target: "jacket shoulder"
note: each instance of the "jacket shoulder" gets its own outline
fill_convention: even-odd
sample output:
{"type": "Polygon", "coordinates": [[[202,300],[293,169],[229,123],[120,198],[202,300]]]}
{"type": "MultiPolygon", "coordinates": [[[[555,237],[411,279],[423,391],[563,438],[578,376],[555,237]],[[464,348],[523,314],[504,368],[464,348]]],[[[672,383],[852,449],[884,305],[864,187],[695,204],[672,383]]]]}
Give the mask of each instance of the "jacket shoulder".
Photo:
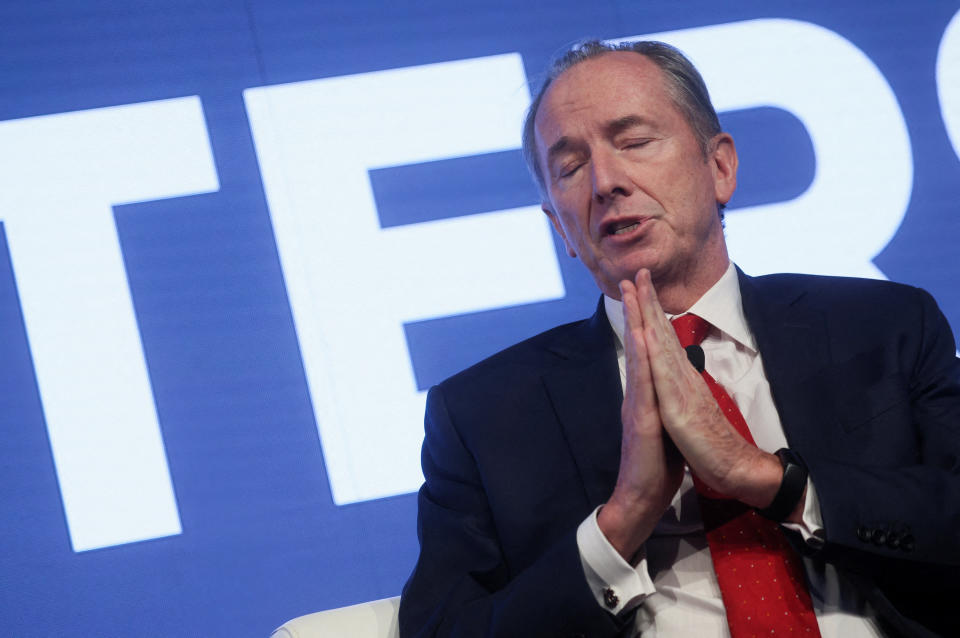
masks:
{"type": "Polygon", "coordinates": [[[913,304],[929,299],[929,294],[914,286],[890,281],[850,277],[781,273],[748,278],[749,282],[761,293],[794,297],[804,295],[810,301],[827,309],[849,308],[854,309],[861,308],[868,309],[876,304],[881,307],[890,305],[913,304]]]}
{"type": "Polygon", "coordinates": [[[583,347],[585,333],[589,332],[591,322],[595,320],[589,318],[560,325],[533,336],[504,349],[457,373],[437,384],[445,392],[487,387],[491,384],[499,386],[517,382],[526,377],[537,376],[561,361],[569,358],[583,347]]]}

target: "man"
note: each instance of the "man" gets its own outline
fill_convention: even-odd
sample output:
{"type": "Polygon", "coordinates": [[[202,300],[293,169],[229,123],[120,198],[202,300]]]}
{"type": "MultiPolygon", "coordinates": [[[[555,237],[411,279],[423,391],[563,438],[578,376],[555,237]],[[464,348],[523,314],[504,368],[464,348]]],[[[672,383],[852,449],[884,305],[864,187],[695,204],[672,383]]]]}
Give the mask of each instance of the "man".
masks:
{"type": "Polygon", "coordinates": [[[960,548],[960,377],[952,333],[929,295],[913,288],[882,282],[790,275],[749,278],[730,263],[723,236],[722,210],[736,187],[737,157],[733,139],[721,131],[701,78],[680,53],[661,43],[639,43],[620,48],[590,42],[560,58],[530,109],[523,143],[548,216],[569,252],[587,266],[604,295],[593,318],[545,332],[439,384],[428,397],[419,519],[420,559],[404,591],[400,632],[406,636],[708,636],[797,635],[848,636],[945,635],[958,627],[940,601],[946,588],[955,590],[960,548]]]}

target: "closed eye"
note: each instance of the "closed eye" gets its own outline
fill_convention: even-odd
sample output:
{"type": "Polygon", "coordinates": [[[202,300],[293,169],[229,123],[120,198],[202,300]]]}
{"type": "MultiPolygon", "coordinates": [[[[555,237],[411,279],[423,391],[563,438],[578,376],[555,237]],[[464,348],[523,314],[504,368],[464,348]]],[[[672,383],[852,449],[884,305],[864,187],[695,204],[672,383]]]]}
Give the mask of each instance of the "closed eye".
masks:
{"type": "Polygon", "coordinates": [[[583,164],[582,162],[570,164],[561,168],[558,175],[559,178],[566,178],[571,176],[576,173],[583,164]]]}
{"type": "Polygon", "coordinates": [[[653,140],[650,138],[644,138],[638,139],[629,140],[622,144],[621,148],[625,150],[628,149],[642,148],[653,140]]]}

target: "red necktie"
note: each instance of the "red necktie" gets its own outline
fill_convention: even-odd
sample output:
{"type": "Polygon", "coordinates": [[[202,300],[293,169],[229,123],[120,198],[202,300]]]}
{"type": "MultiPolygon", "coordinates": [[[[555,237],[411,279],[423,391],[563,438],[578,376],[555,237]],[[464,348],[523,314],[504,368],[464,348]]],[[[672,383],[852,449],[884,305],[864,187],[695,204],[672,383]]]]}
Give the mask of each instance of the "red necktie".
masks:
{"type": "MultiPolygon", "coordinates": [[[[728,499],[707,487],[694,477],[705,531],[726,612],[728,624],[732,638],[770,637],[819,637],[820,633],[808,591],[800,559],[787,540],[779,524],[762,517],[752,508],[738,501],[728,499]]],[[[707,372],[703,370],[702,375],[724,414],[740,435],[752,445],[756,445],[741,413],[731,397],[707,372]]],[[[671,321],[683,347],[701,344],[711,325],[699,316],[684,314],[671,321]]]]}

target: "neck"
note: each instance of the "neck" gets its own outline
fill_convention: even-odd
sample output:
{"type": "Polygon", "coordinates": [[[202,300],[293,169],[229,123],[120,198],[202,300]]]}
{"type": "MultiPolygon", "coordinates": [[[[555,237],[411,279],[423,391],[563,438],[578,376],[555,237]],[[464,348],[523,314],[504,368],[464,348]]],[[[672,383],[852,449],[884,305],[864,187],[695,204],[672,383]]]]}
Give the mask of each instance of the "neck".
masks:
{"type": "Polygon", "coordinates": [[[654,280],[654,286],[657,292],[657,297],[665,313],[672,315],[678,315],[686,311],[717,282],[722,272],[711,283],[695,286],[684,286],[662,285],[654,280]]]}
{"type": "Polygon", "coordinates": [[[653,282],[659,302],[664,311],[673,315],[685,312],[711,288],[723,276],[729,264],[729,257],[722,242],[718,250],[704,252],[705,257],[699,260],[688,272],[659,274],[652,273],[653,282]]]}

